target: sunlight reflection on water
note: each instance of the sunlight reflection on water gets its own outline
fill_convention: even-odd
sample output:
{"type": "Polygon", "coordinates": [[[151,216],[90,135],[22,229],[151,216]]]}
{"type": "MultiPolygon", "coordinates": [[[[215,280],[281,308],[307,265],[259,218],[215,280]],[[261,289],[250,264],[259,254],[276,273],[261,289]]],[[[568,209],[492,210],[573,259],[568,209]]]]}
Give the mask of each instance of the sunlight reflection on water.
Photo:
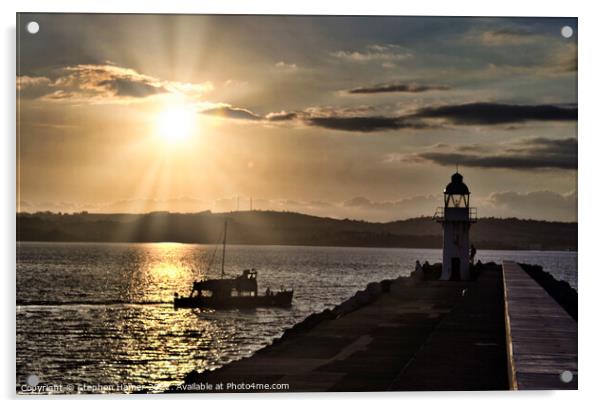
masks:
{"type": "MultiPolygon", "coordinates": [[[[232,246],[228,248],[226,272],[233,275],[246,268],[258,268],[260,291],[266,288],[293,287],[296,291],[291,309],[260,309],[248,311],[174,310],[171,304],[174,292],[188,294],[193,281],[204,276],[219,277],[219,264],[207,270],[215,251],[215,246],[166,243],[150,244],[18,243],[17,267],[17,382],[22,385],[30,374],[38,374],[41,384],[110,384],[125,383],[163,388],[180,382],[189,371],[211,369],[253,353],[309,314],[336,305],[370,282],[409,274],[416,260],[440,261],[440,250],[422,249],[341,248],[265,246],[232,246]]],[[[525,262],[539,263],[573,280],[576,286],[576,253],[514,252],[482,251],[483,260],[516,259],[525,262]]]]}

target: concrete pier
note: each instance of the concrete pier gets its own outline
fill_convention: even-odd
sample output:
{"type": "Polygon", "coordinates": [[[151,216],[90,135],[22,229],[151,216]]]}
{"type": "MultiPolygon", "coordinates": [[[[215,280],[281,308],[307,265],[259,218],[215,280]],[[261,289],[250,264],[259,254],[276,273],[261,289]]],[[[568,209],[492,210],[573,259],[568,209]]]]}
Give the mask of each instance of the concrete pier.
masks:
{"type": "Polygon", "coordinates": [[[395,390],[419,391],[435,390],[508,390],[506,363],[505,338],[502,280],[500,268],[492,267],[481,273],[477,280],[465,286],[462,297],[451,311],[441,321],[415,355],[410,363],[398,375],[390,389],[395,390]]]}
{"type": "Polygon", "coordinates": [[[505,319],[507,339],[509,383],[512,390],[564,389],[578,389],[577,352],[577,322],[535,281],[517,263],[504,261],[503,266],[505,301],[505,319]]]}

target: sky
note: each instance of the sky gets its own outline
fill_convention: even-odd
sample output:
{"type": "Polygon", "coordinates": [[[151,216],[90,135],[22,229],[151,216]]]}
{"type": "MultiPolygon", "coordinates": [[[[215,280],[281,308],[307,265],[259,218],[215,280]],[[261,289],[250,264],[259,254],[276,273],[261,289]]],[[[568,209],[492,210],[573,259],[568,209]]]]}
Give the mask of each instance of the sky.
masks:
{"type": "Polygon", "coordinates": [[[382,222],[432,214],[443,204],[443,190],[457,166],[471,192],[471,205],[477,207],[479,217],[512,217],[562,221],[577,221],[577,18],[523,18],[133,15],[20,14],[18,20],[18,128],[17,211],[44,211],[114,213],[229,211],[255,209],[301,212],[314,215],[382,222]],[[39,22],[39,32],[30,35],[25,28],[29,21],[39,22]],[[565,26],[573,28],[569,39],[560,34],[565,26]]]}

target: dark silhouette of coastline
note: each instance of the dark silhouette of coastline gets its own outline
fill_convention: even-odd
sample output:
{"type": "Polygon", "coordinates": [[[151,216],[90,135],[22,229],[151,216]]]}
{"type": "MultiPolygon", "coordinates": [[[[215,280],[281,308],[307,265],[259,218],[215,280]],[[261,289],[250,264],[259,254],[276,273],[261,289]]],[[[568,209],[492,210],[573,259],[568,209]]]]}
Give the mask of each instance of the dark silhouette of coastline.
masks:
{"type": "MultiPolygon", "coordinates": [[[[229,220],[229,244],[269,245],[334,246],[425,248],[440,248],[442,237],[441,228],[428,216],[384,223],[319,217],[289,212],[261,211],[254,210],[225,213],[179,213],[157,212],[145,214],[91,214],[87,213],[67,214],[45,212],[41,213],[17,213],[17,241],[96,242],[152,242],[219,243],[222,234],[224,216],[229,220]]],[[[577,250],[577,223],[524,220],[513,218],[483,218],[472,228],[472,240],[475,246],[480,249],[535,250],[577,250]]]]}

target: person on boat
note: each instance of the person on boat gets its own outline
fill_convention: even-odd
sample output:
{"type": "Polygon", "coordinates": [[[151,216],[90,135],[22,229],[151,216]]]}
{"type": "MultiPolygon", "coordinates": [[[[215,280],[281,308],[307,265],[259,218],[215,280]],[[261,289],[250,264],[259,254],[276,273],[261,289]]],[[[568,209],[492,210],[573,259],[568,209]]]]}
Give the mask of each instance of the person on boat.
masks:
{"type": "Polygon", "coordinates": [[[266,290],[266,296],[271,296],[272,294],[272,292],[270,288],[268,287],[266,290]]]}

